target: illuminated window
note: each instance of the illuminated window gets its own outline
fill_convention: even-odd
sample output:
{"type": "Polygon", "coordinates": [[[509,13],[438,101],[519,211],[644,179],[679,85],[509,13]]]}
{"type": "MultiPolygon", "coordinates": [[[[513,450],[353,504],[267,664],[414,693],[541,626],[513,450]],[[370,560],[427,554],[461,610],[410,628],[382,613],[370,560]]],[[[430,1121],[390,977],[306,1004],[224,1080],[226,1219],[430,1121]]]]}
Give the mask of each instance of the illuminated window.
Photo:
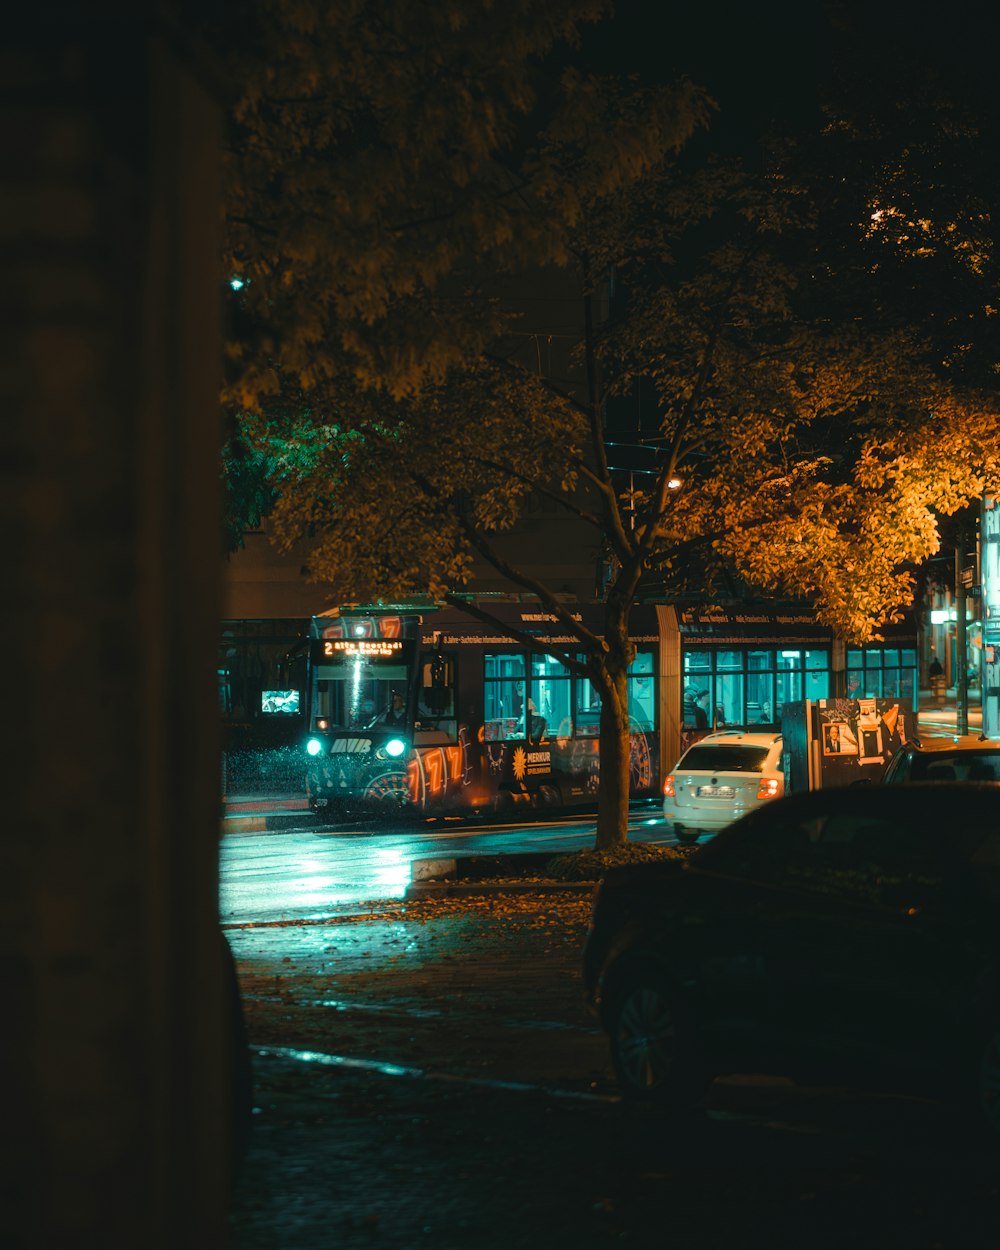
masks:
{"type": "Polygon", "coordinates": [[[484,658],[484,714],[485,736],[491,740],[523,739],[527,737],[525,716],[527,709],[525,658],[522,653],[487,653],[484,658]]]}
{"type": "Polygon", "coordinates": [[[630,729],[634,731],[652,732],[657,726],[656,706],[656,683],[654,669],[654,655],[650,652],[638,652],[633,663],[629,668],[628,683],[628,694],[630,729]]]}
{"type": "Polygon", "coordinates": [[[684,674],[682,717],[685,728],[774,725],[779,724],[781,708],[786,702],[809,698],[828,697],[830,681],[830,653],[828,649],[803,649],[779,644],[774,647],[719,651],[708,647],[686,647],[683,658],[684,674]]]}
{"type": "Polygon", "coordinates": [[[572,733],[572,683],[569,670],[560,662],[547,655],[533,654],[531,658],[530,709],[532,720],[529,736],[533,742],[552,736],[569,737],[572,733]]]}

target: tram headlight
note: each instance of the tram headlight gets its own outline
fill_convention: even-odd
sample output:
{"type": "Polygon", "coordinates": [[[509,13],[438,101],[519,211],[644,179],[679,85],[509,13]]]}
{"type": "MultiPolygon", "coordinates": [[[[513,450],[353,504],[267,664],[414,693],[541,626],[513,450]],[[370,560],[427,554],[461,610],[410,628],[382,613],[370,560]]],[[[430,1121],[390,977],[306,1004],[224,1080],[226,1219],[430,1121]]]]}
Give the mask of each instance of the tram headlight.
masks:
{"type": "Polygon", "coordinates": [[[403,755],[406,748],[406,744],[402,739],[396,738],[392,738],[385,743],[384,749],[386,754],[392,758],[397,758],[403,755]]]}
{"type": "Polygon", "coordinates": [[[322,741],[315,737],[311,737],[306,744],[306,752],[312,757],[319,755],[322,750],[322,741]]]}

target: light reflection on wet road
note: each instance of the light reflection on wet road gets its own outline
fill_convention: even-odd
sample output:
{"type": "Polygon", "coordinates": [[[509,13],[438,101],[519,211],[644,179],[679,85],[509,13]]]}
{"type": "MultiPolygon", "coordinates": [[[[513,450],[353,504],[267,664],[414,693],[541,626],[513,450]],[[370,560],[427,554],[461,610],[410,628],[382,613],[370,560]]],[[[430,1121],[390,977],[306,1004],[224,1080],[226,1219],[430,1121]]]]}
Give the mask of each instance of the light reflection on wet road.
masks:
{"type": "MultiPolygon", "coordinates": [[[[594,846],[595,820],[576,817],[530,824],[454,825],[380,829],[363,825],[322,826],[224,835],[220,847],[220,915],[224,924],[319,918],[376,900],[401,900],[411,877],[411,863],[418,859],[544,851],[556,854],[594,846]]],[[[631,841],[673,844],[675,840],[654,810],[636,813],[628,826],[631,841]]]]}

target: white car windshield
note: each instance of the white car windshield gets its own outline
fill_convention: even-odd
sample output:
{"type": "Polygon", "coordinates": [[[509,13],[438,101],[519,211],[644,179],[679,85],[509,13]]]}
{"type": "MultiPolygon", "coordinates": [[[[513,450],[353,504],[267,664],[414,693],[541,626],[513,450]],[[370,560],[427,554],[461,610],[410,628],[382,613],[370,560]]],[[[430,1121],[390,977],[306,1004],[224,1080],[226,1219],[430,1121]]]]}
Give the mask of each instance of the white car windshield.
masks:
{"type": "Polygon", "coordinates": [[[716,745],[705,745],[695,744],[682,758],[677,767],[677,771],[736,772],[762,773],[769,753],[767,747],[734,744],[716,745]]]}

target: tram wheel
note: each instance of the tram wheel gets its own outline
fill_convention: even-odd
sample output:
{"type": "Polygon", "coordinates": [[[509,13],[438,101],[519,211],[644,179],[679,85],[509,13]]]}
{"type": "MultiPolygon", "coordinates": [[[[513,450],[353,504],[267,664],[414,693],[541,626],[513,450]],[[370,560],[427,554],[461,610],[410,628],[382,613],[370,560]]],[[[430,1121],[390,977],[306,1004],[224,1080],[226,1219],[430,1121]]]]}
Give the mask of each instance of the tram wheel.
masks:
{"type": "Polygon", "coordinates": [[[558,807],[562,806],[562,797],[558,786],[551,784],[544,784],[537,790],[537,805],[547,807],[558,807]]]}
{"type": "Polygon", "coordinates": [[[364,792],[364,799],[367,803],[379,805],[389,809],[401,809],[410,805],[412,800],[406,773],[396,772],[385,772],[369,780],[364,792]]]}

